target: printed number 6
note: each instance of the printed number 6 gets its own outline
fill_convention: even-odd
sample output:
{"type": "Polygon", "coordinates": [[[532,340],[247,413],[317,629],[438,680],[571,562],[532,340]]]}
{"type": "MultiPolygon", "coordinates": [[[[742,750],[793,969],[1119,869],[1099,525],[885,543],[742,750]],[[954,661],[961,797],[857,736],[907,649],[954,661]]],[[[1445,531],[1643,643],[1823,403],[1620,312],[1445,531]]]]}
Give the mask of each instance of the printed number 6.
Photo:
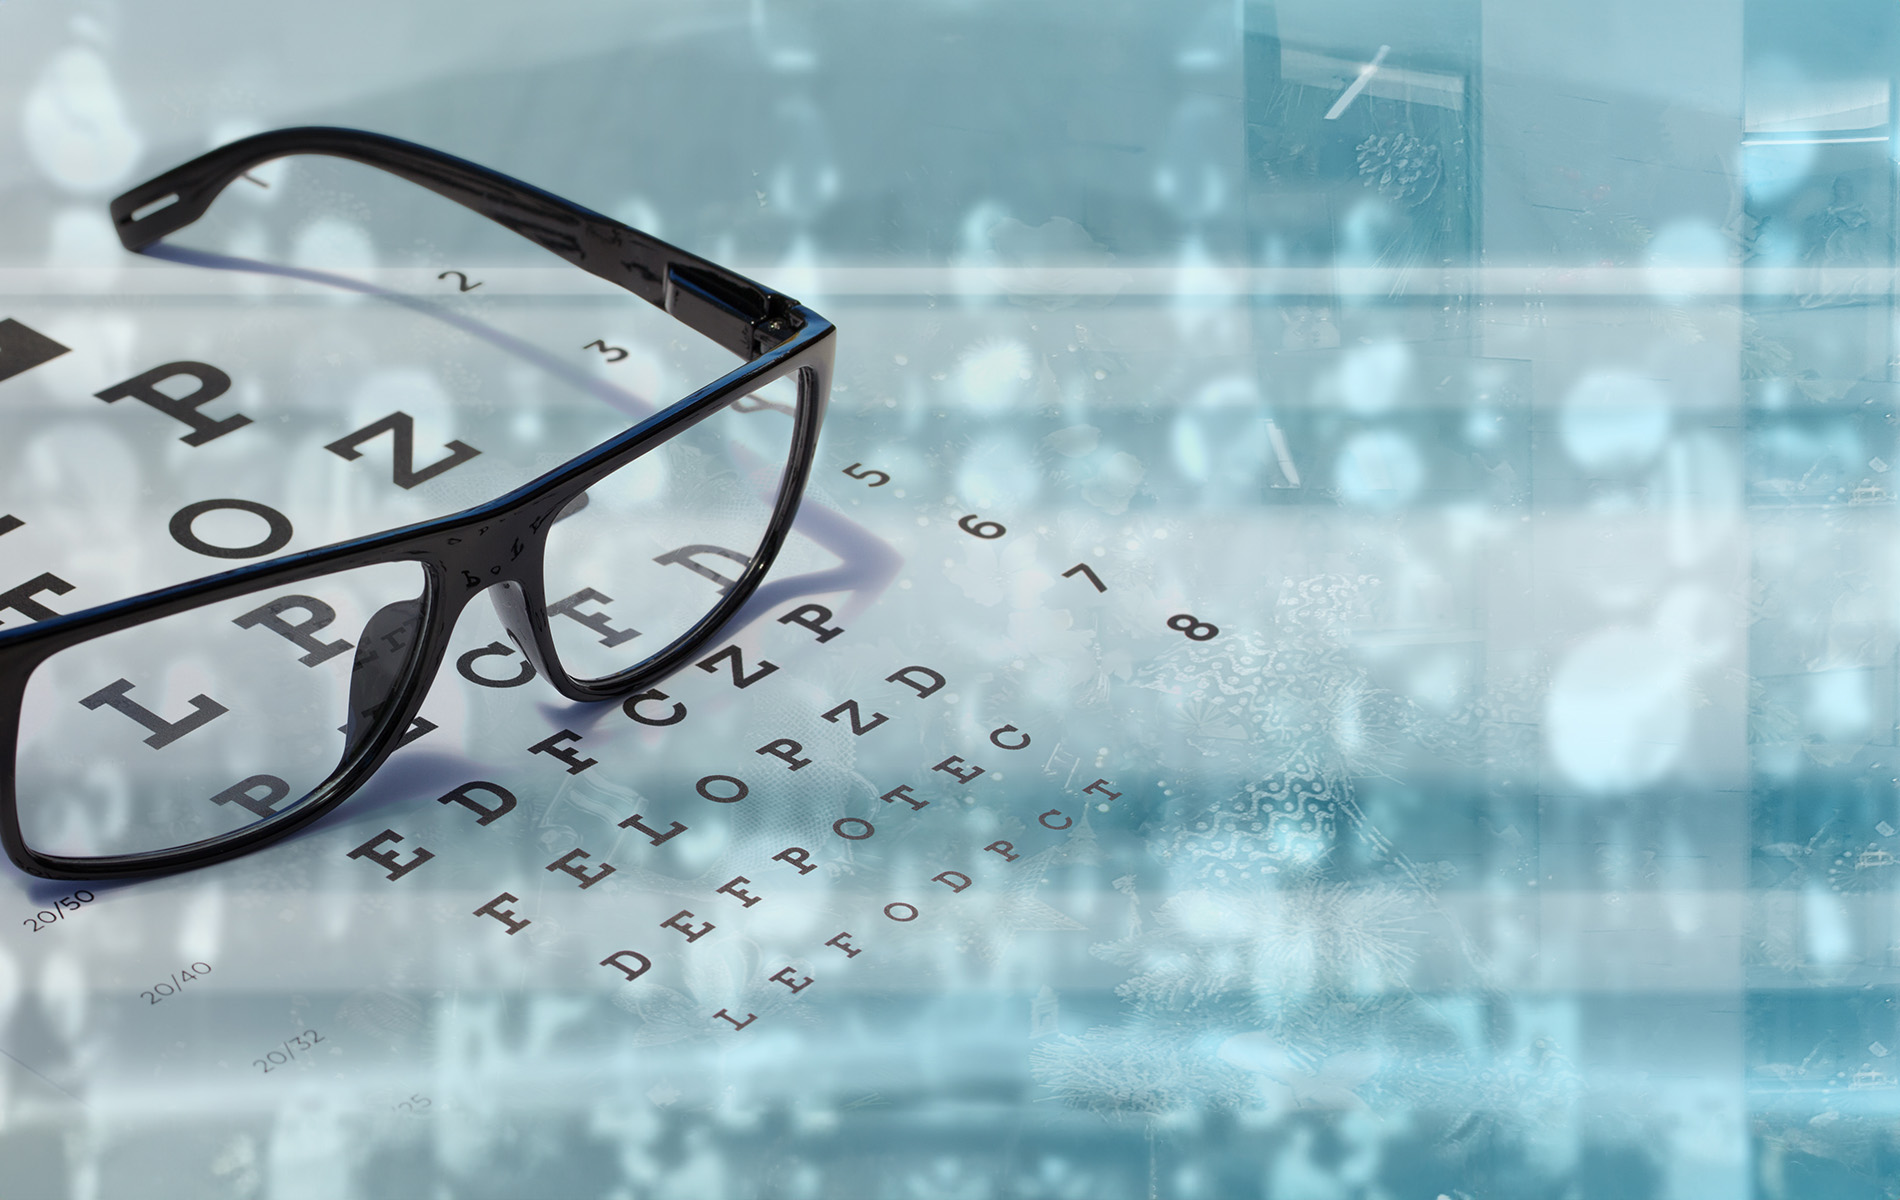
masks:
{"type": "Polygon", "coordinates": [[[1006,528],[998,522],[978,520],[978,514],[970,514],[958,519],[958,527],[966,532],[983,539],[990,540],[1002,537],[1006,532],[1006,528]]]}
{"type": "Polygon", "coordinates": [[[860,468],[863,464],[854,462],[851,466],[844,469],[843,473],[854,479],[868,479],[872,476],[878,477],[874,482],[870,482],[868,486],[874,488],[889,482],[891,478],[889,474],[881,470],[865,468],[861,473],[855,468],[860,468]]]}

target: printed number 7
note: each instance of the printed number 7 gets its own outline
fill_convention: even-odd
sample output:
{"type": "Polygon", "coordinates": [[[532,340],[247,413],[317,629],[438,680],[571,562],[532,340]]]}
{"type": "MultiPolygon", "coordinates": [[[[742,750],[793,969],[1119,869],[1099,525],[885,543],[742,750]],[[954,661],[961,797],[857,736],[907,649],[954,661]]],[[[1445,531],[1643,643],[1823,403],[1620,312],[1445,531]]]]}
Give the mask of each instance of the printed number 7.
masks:
{"type": "Polygon", "coordinates": [[[1106,587],[1087,563],[1078,563],[1077,565],[1062,573],[1064,578],[1074,577],[1079,571],[1099,593],[1105,593],[1106,587]]]}
{"type": "Polygon", "coordinates": [[[843,470],[844,474],[854,479],[867,480],[872,476],[877,476],[876,481],[868,483],[869,487],[875,488],[889,482],[891,478],[889,474],[881,470],[867,468],[859,471],[863,464],[855,462],[843,470]]]}

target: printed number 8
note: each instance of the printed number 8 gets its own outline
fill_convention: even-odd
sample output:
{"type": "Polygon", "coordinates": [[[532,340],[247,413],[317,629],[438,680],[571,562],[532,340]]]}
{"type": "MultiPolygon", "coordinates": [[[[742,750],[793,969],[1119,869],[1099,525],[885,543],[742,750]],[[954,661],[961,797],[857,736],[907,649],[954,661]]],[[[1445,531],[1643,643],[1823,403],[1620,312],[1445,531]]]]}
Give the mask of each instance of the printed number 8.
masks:
{"type": "Polygon", "coordinates": [[[1211,640],[1219,634],[1218,626],[1200,621],[1194,615],[1182,613],[1171,616],[1167,621],[1167,626],[1171,629],[1184,633],[1189,640],[1202,641],[1211,640]]]}

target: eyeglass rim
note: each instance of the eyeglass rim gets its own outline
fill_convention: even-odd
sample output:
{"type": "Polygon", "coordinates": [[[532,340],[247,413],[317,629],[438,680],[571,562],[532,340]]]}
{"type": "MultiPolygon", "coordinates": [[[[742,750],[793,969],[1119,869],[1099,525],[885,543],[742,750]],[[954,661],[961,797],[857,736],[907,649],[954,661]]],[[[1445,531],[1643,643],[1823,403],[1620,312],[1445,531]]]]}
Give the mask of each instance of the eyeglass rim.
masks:
{"type": "Polygon", "coordinates": [[[307,127],[257,135],[213,152],[129,190],[111,205],[124,244],[136,252],[203,213],[220,188],[259,162],[298,151],[320,133],[321,147],[309,150],[370,163],[399,147],[408,177],[417,164],[444,165],[506,193],[610,226],[691,266],[754,289],[763,297],[757,315],[711,303],[670,279],[655,295],[629,289],[750,360],[607,441],[493,500],[429,521],[272,559],[0,632],[0,844],[14,864],[31,875],[52,879],[95,880],[169,873],[231,859],[292,835],[329,813],[363,786],[393,753],[438,674],[456,618],[473,596],[513,583],[527,630],[509,629],[525,656],[565,698],[583,702],[611,699],[664,677],[712,641],[755,592],[788,534],[802,498],[828,400],[836,328],[816,312],[738,275],[527,184],[413,143],[359,131],[307,127]],[[354,568],[416,560],[425,575],[420,640],[378,728],[315,789],[278,816],[208,839],[162,850],[96,857],[51,856],[28,846],[20,826],[15,779],[19,721],[27,680],[44,660],[73,645],[240,595],[354,568]],[[547,622],[540,558],[556,514],[600,479],[764,385],[795,372],[799,400],[782,484],[765,536],[740,577],[701,620],[657,654],[617,674],[594,680],[575,679],[560,663],[547,622]],[[506,546],[510,537],[530,561],[517,569],[461,543],[483,543],[506,546]],[[473,565],[483,572],[458,596],[449,591],[450,573],[473,565]],[[156,194],[178,194],[171,206],[141,220],[131,217],[156,194]],[[361,140],[373,154],[342,153],[338,134],[361,140]],[[156,233],[150,223],[180,210],[190,215],[156,233]],[[746,349],[735,349],[734,315],[746,322],[746,349]]]}

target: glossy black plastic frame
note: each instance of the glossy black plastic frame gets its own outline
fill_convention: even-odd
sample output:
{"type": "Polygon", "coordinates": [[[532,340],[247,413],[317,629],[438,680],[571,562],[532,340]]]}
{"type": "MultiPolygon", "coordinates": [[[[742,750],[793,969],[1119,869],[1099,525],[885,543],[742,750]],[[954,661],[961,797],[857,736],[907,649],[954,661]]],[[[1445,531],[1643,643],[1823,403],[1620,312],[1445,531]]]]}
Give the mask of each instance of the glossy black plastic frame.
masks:
{"type": "Polygon", "coordinates": [[[566,698],[580,702],[608,700],[663,678],[704,649],[758,588],[790,530],[804,490],[829,394],[835,345],[833,325],[798,302],[623,224],[481,166],[398,139],[344,128],[306,127],[269,132],[228,144],[133,188],[113,201],[110,210],[124,247],[137,252],[201,217],[220,191],[256,165],[293,154],[331,155],[378,167],[452,199],[648,301],[747,361],[731,372],[604,443],[494,501],[442,518],[252,565],[0,633],[0,843],[19,868],[44,878],[92,880],[190,869],[242,855],[304,828],[342,803],[384,763],[414,719],[444,658],[456,620],[475,595],[488,591],[510,635],[534,667],[566,698]],[[416,645],[373,726],[348,738],[342,762],[298,804],[250,827],[173,849],[126,855],[78,858],[42,854],[25,844],[13,783],[20,716],[27,680],[45,658],[84,641],[236,596],[353,568],[405,560],[422,564],[426,579],[416,645]],[[712,610],[668,648],[625,671],[595,681],[571,677],[553,651],[542,572],[547,536],[557,516],[596,482],[677,434],[774,380],[796,374],[797,403],[790,453],[767,532],[750,562],[712,610]]]}

